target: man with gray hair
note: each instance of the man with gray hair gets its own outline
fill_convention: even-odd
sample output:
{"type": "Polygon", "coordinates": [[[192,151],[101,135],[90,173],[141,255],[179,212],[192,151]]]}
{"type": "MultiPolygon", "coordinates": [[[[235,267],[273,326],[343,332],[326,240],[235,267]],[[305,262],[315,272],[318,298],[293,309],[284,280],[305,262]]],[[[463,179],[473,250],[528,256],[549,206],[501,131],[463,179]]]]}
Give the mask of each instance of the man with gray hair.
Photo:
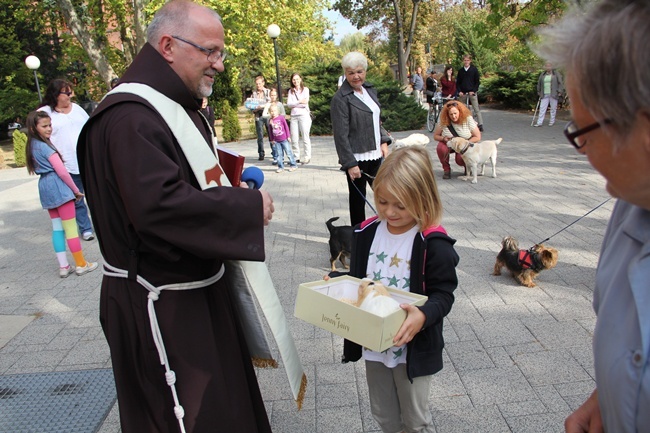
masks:
{"type": "Polygon", "coordinates": [[[242,185],[205,188],[195,169],[193,151],[213,153],[212,132],[200,112],[202,98],[211,95],[215,74],[224,71],[224,30],[217,12],[187,0],[171,0],[156,13],[148,29],[148,41],[120,80],[120,84],[104,99],[82,131],[79,144],[79,156],[84,182],[92,198],[89,203],[105,263],[100,302],[100,320],[110,348],[118,398],[122,433],[163,432],[271,432],[270,425],[237,313],[226,284],[225,260],[264,261],[264,227],[272,219],[273,203],[268,192],[250,189],[242,185]],[[177,121],[164,116],[168,109],[179,115],[177,121]],[[185,134],[176,134],[180,122],[185,134]],[[193,137],[188,148],[187,137],[193,137]]]}
{"type": "MultiPolygon", "coordinates": [[[[650,2],[646,0],[605,0],[589,5],[589,11],[572,8],[560,22],[541,30],[542,47],[537,48],[542,57],[565,71],[567,93],[571,101],[572,120],[566,125],[564,133],[568,141],[605,179],[607,192],[617,199],[604,238],[595,275],[593,306],[597,319],[592,327],[595,389],[565,421],[566,433],[633,433],[650,432],[650,284],[650,109],[650,69],[648,65],[648,41],[650,37],[650,2]]],[[[576,353],[577,360],[583,358],[583,354],[576,353]]]]}

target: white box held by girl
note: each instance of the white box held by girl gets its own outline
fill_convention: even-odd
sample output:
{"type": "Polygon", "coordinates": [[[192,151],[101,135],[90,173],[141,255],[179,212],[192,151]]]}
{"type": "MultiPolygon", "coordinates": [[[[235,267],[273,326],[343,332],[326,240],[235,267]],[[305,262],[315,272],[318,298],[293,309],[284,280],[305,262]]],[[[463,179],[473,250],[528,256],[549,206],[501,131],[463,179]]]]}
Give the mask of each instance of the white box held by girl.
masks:
{"type": "MultiPolygon", "coordinates": [[[[406,317],[406,312],[400,309],[384,318],[363,310],[351,304],[357,300],[359,286],[361,279],[348,276],[334,277],[327,281],[323,280],[299,284],[294,315],[298,318],[354,342],[372,350],[381,352],[393,346],[393,339],[406,317]]],[[[426,302],[427,297],[418,294],[387,288],[392,298],[401,304],[408,304],[420,306],[426,302]]]]}

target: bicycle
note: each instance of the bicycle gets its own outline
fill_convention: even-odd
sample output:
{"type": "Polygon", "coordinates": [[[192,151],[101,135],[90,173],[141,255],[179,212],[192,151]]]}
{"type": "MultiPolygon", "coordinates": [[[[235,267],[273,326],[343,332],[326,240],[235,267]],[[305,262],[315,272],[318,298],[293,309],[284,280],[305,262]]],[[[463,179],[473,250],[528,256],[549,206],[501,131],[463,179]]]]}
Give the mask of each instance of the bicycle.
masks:
{"type": "Polygon", "coordinates": [[[433,132],[436,124],[437,124],[440,113],[442,106],[442,99],[441,92],[435,92],[432,97],[432,101],[429,105],[427,120],[427,128],[429,132],[433,132]]]}

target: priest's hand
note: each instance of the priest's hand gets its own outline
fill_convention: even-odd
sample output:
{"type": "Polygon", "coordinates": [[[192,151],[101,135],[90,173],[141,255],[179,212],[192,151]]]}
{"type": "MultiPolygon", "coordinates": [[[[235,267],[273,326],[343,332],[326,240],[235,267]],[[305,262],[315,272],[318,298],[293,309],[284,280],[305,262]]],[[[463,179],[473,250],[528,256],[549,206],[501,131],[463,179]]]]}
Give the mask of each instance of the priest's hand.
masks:
{"type": "Polygon", "coordinates": [[[272,215],[275,209],[274,208],[273,200],[271,196],[268,192],[264,190],[259,190],[262,195],[263,201],[264,225],[267,226],[272,218],[272,215]]]}

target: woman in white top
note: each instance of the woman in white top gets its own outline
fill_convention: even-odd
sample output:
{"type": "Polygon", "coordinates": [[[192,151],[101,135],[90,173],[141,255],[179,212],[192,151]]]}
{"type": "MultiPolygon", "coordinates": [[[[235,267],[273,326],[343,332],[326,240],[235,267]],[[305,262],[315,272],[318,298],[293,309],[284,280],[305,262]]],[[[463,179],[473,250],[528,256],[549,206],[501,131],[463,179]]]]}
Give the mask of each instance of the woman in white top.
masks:
{"type": "Polygon", "coordinates": [[[291,77],[291,88],[288,93],[287,105],[291,110],[290,127],[292,148],[296,161],[300,161],[301,157],[299,138],[301,135],[304,145],[304,155],[302,159],[302,164],[309,164],[311,159],[311,143],[309,135],[312,122],[309,107],[309,89],[304,86],[302,78],[299,73],[293,73],[291,77]]]}

